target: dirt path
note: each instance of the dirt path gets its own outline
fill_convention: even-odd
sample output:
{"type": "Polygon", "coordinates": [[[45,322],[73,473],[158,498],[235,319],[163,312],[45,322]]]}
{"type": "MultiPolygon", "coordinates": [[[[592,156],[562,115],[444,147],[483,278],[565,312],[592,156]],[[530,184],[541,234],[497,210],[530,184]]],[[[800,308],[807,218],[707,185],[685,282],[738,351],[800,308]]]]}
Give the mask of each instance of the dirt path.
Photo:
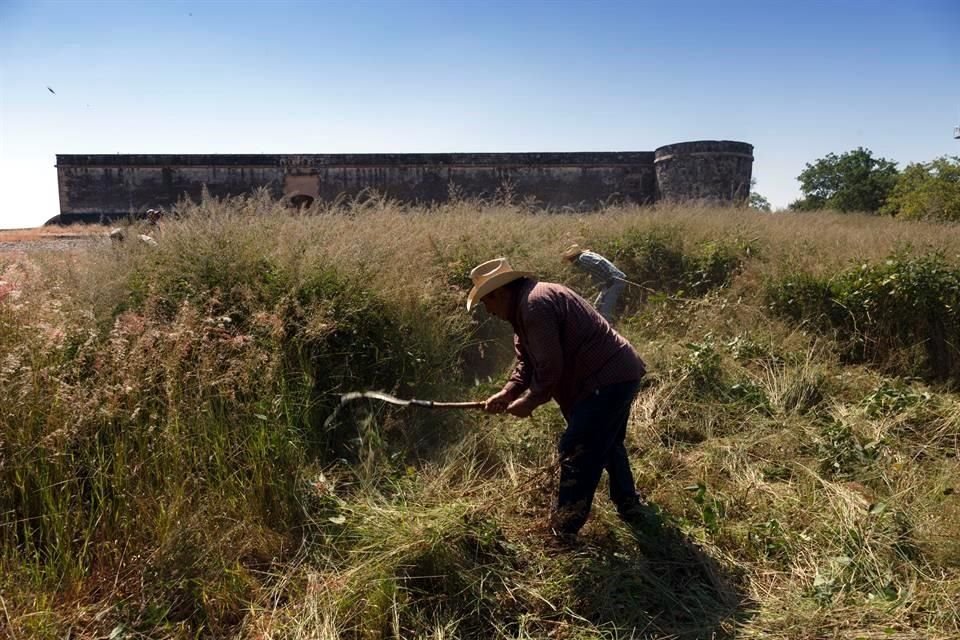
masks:
{"type": "Polygon", "coordinates": [[[109,227],[97,225],[79,225],[69,227],[42,227],[31,229],[22,229],[0,230],[0,253],[7,253],[17,251],[46,250],[59,251],[86,247],[92,242],[108,242],[109,227]]]}

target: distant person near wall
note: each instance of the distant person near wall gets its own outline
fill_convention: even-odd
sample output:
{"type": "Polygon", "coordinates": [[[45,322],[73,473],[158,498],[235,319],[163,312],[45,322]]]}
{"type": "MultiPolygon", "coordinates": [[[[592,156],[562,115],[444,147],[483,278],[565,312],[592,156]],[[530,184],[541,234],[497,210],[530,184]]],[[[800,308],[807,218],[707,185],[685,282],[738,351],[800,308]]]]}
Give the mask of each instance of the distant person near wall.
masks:
{"type": "Polygon", "coordinates": [[[563,259],[578,267],[590,275],[591,279],[600,287],[600,291],[593,304],[604,319],[612,325],[615,317],[617,302],[625,286],[625,274],[621,271],[611,262],[600,254],[588,250],[584,250],[577,244],[572,244],[562,254],[563,259]]]}
{"type": "Polygon", "coordinates": [[[150,226],[158,226],[164,217],[164,213],[162,209],[157,209],[151,208],[146,211],[146,220],[150,226]]]}

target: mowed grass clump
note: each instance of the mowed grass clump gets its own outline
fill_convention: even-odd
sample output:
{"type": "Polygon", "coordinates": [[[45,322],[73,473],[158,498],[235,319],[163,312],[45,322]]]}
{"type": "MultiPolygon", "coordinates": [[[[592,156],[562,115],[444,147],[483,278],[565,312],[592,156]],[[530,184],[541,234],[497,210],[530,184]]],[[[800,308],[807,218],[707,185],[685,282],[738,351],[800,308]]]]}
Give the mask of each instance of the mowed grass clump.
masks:
{"type": "Polygon", "coordinates": [[[402,207],[378,197],[293,213],[262,196],[184,206],[156,232],[159,245],[100,243],[70,254],[0,254],[0,394],[5,398],[0,436],[0,631],[12,637],[476,638],[955,637],[960,631],[960,509],[955,492],[960,405],[950,385],[906,376],[931,371],[930,322],[939,322],[948,350],[955,313],[948,284],[960,238],[952,227],[832,214],[773,216],[734,210],[621,207],[583,215],[542,215],[508,203],[458,202],[431,208],[402,207]],[[540,408],[530,420],[396,408],[366,400],[338,408],[341,392],[370,389],[429,399],[481,399],[498,388],[513,353],[508,325],[463,311],[472,266],[498,256],[593,296],[590,280],[559,258],[572,241],[609,255],[638,286],[627,287],[620,328],[647,360],[650,374],[634,408],[627,443],[639,487],[662,511],[668,533],[652,542],[619,522],[601,487],[579,549],[558,548],[544,526],[556,480],[553,449],[564,422],[554,407],[540,408]],[[790,306],[780,294],[799,281],[820,283],[824,307],[790,306]],[[856,330],[825,312],[839,300],[855,312],[856,330]],[[898,280],[922,291],[913,298],[889,287],[898,280]]]}

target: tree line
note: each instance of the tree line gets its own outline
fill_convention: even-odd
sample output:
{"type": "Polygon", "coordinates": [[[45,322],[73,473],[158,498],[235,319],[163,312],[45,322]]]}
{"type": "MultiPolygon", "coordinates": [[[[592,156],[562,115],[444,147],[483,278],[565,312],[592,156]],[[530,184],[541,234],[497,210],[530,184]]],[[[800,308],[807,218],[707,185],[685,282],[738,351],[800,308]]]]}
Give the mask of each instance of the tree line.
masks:
{"type": "MultiPolygon", "coordinates": [[[[927,162],[909,164],[902,170],[898,170],[896,162],[880,157],[875,157],[869,149],[859,148],[839,155],[832,153],[811,163],[807,163],[798,178],[803,196],[789,205],[789,209],[795,211],[810,211],[828,209],[844,212],[865,212],[911,219],[960,220],[960,156],[943,156],[927,162]]],[[[769,211],[769,204],[763,196],[752,192],[749,206],[769,211]]]]}

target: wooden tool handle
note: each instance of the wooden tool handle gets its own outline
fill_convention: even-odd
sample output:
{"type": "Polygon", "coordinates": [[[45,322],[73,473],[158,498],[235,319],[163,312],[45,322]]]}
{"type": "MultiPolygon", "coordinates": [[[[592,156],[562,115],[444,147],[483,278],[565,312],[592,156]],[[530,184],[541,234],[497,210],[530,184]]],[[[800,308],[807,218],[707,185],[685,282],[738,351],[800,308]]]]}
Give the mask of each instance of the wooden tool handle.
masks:
{"type": "Polygon", "coordinates": [[[421,400],[413,399],[409,401],[410,405],[414,406],[432,408],[461,408],[465,409],[474,408],[482,408],[486,405],[484,401],[452,402],[444,402],[421,400]]]}

